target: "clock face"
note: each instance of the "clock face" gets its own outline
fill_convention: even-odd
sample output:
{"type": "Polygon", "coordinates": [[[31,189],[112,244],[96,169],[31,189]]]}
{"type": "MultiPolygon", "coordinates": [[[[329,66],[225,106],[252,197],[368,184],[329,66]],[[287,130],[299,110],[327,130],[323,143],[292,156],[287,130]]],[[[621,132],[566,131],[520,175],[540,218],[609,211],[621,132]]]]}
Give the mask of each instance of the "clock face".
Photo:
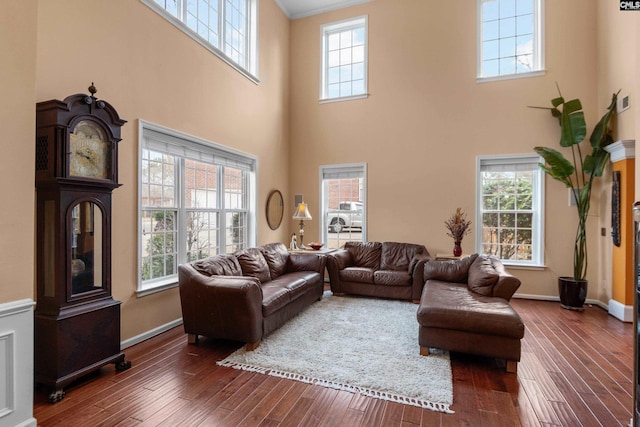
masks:
{"type": "Polygon", "coordinates": [[[76,126],[74,130],[70,135],[70,149],[69,172],[71,176],[104,179],[108,178],[110,160],[109,143],[101,127],[94,123],[88,120],[82,120],[76,126]]]}

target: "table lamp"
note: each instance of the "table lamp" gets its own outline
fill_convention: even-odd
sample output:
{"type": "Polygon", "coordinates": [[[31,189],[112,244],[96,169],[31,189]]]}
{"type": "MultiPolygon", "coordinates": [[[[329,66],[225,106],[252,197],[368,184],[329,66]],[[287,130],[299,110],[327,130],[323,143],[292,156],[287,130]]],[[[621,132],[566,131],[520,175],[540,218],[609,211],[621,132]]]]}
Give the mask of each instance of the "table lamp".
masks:
{"type": "Polygon", "coordinates": [[[302,249],[306,248],[303,243],[304,229],[304,220],[311,220],[312,218],[308,210],[308,206],[304,201],[298,204],[295,214],[292,218],[300,220],[299,224],[300,228],[299,233],[300,239],[300,243],[299,247],[302,249]]]}

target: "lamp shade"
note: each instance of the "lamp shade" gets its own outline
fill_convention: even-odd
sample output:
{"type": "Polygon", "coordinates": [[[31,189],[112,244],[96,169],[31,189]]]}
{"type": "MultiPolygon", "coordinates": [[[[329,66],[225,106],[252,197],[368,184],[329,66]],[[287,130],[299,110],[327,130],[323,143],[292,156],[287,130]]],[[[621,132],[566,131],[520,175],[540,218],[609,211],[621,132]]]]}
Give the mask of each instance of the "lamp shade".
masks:
{"type": "Polygon", "coordinates": [[[309,212],[308,207],[308,205],[304,202],[302,202],[298,204],[296,211],[293,217],[292,218],[294,219],[305,220],[309,220],[313,219],[309,212]]]}

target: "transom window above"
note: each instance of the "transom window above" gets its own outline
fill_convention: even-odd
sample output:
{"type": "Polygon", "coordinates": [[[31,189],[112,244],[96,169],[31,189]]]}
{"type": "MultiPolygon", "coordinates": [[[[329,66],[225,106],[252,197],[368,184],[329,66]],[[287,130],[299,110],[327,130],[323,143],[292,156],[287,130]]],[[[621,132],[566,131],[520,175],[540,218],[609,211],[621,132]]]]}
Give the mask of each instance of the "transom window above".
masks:
{"type": "Polygon", "coordinates": [[[257,73],[257,24],[257,0],[140,0],[150,7],[211,51],[252,79],[258,80],[254,77],[257,73]]]}
{"type": "Polygon", "coordinates": [[[479,32],[478,79],[491,79],[509,77],[519,77],[531,74],[538,75],[543,71],[542,38],[542,0],[478,0],[479,32]]]}
{"type": "Polygon", "coordinates": [[[322,69],[321,100],[360,97],[366,96],[367,92],[367,16],[324,25],[321,30],[322,42],[322,69]]]}

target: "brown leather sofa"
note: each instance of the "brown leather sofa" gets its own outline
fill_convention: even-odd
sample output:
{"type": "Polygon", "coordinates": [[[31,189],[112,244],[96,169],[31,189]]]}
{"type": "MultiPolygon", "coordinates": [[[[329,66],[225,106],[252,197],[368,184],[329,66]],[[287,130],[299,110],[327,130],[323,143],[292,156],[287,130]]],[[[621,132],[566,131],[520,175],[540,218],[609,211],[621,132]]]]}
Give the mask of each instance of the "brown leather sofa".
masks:
{"type": "Polygon", "coordinates": [[[420,299],[423,283],[423,267],[426,261],[431,259],[430,254],[424,246],[408,243],[384,242],[346,242],[344,247],[332,253],[327,256],[327,265],[330,281],[331,290],[334,295],[351,294],[413,301],[417,303],[420,299]]]}
{"type": "Polygon", "coordinates": [[[503,264],[496,258],[475,254],[462,260],[450,261],[431,261],[424,266],[425,283],[417,315],[419,326],[419,342],[421,355],[429,355],[429,347],[484,356],[505,359],[507,372],[516,372],[521,353],[521,340],[524,335],[524,325],[520,317],[510,305],[509,301],[520,285],[520,280],[506,271],[503,264]]]}
{"type": "Polygon", "coordinates": [[[262,338],[282,325],[314,302],[322,298],[324,287],[325,258],[316,254],[290,254],[282,243],[273,243],[243,250],[231,254],[214,256],[188,264],[178,265],[179,287],[185,333],[189,334],[189,343],[196,343],[199,335],[220,339],[238,340],[247,343],[247,350],[256,349],[262,338]]]}

